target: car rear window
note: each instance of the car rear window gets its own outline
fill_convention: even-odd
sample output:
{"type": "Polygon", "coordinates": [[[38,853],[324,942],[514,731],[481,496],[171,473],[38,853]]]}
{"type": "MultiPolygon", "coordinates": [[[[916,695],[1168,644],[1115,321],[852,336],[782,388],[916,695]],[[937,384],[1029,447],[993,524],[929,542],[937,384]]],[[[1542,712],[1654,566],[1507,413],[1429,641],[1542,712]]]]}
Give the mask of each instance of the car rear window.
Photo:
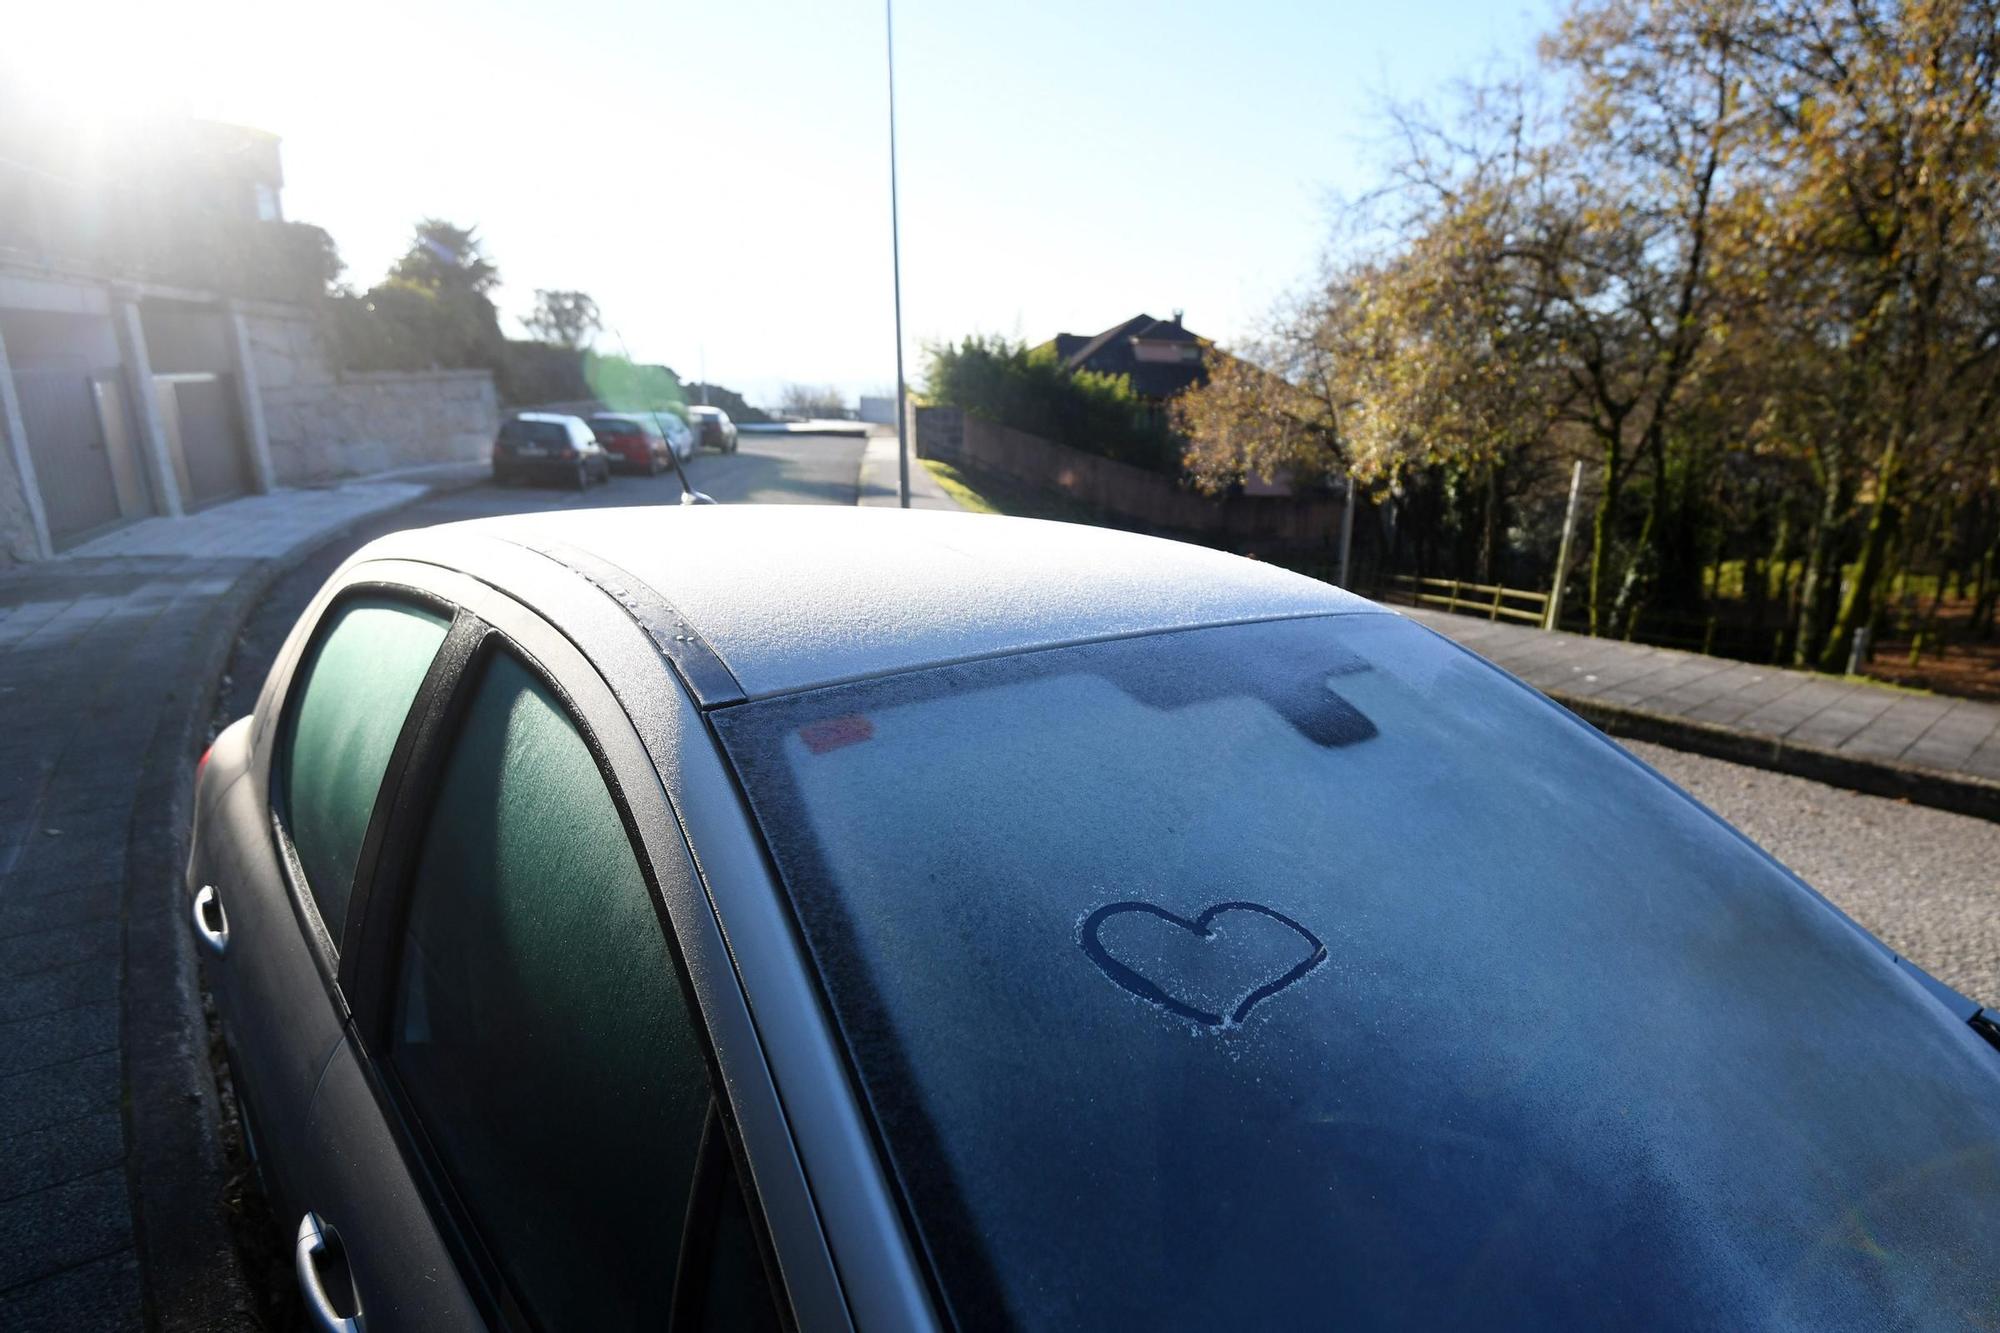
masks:
{"type": "Polygon", "coordinates": [[[1991,1050],[1806,887],[1660,778],[1540,697],[1400,616],[1348,615],[1162,634],[926,670],[718,710],[715,724],[741,775],[952,1315],[962,1326],[1093,1327],[1890,1327],[1993,1318],[2000,1214],[2000,1087],[1991,1050]]]}
{"type": "Polygon", "coordinates": [[[593,432],[601,439],[609,435],[641,435],[646,433],[642,424],[636,421],[618,418],[592,417],[588,423],[593,432]]]}
{"type": "Polygon", "coordinates": [[[500,441],[509,444],[531,444],[543,446],[568,446],[571,442],[567,428],[563,423],[551,422],[531,422],[518,420],[505,423],[500,431],[500,441]]]}

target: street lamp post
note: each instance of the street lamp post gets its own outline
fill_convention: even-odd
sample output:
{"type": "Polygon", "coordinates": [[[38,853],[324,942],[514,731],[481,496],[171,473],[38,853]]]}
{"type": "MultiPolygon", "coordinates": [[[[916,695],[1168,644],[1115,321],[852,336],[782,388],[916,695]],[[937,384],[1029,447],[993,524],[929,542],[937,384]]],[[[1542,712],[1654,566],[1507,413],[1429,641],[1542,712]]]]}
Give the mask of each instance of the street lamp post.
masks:
{"type": "Polygon", "coordinates": [[[893,0],[885,0],[885,30],[887,42],[890,178],[892,238],[892,276],[896,349],[898,462],[898,501],[901,508],[910,507],[909,446],[907,436],[907,408],[900,292],[900,256],[895,121],[893,16],[893,0]]]}

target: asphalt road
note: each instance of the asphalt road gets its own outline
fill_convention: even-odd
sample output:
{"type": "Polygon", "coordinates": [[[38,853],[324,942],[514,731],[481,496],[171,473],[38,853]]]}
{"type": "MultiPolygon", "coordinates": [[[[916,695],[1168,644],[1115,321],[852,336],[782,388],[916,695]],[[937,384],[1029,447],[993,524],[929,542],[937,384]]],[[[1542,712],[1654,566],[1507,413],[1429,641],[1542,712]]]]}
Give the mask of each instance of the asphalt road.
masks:
{"type": "MultiPolygon", "coordinates": [[[[678,504],[681,486],[671,471],[656,477],[614,474],[610,482],[583,492],[539,487],[500,487],[491,483],[438,495],[382,517],[318,551],[276,583],[261,602],[241,634],[217,700],[216,728],[250,711],[271,662],[294,621],[326,578],[358,547],[389,532],[475,518],[556,509],[678,504]]],[[[703,450],[684,465],[690,484],[721,502],[855,504],[865,438],[857,436],[743,435],[735,454],[722,455],[703,450]]]]}
{"type": "Polygon", "coordinates": [[[1803,779],[1639,743],[1626,746],[1754,840],[1892,948],[1963,993],[1988,1004],[2000,1004],[2000,824],[1830,787],[1803,779]]]}

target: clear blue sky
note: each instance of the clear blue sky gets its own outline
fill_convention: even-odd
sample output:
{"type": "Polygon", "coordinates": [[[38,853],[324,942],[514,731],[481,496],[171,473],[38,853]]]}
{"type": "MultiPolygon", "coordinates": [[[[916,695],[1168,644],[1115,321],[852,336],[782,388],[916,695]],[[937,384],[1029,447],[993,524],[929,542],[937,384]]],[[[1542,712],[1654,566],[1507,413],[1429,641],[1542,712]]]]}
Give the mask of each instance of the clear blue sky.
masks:
{"type": "MultiPolygon", "coordinates": [[[[420,215],[478,224],[503,274],[502,312],[518,317],[538,286],[588,290],[637,355],[766,395],[787,380],[834,383],[851,393],[893,384],[882,5],[864,0],[717,0],[713,4],[490,0],[352,0],[309,7],[276,0],[129,0],[122,72],[64,64],[105,55],[100,15],[42,5],[9,35],[63,94],[101,102],[111,84],[170,98],[186,111],[259,125],[284,136],[287,216],[329,228],[360,287],[377,280],[420,215]]],[[[1530,59],[1535,36],[1552,21],[1552,0],[1416,0],[1370,3],[1019,0],[1005,4],[902,0],[896,12],[905,324],[913,380],[921,343],[980,330],[1039,341],[1058,331],[1093,332],[1143,309],[1160,317],[1184,307],[1190,327],[1228,343],[1313,270],[1327,235],[1330,198],[1371,185],[1382,101],[1441,97],[1457,79],[1530,59]]]]}

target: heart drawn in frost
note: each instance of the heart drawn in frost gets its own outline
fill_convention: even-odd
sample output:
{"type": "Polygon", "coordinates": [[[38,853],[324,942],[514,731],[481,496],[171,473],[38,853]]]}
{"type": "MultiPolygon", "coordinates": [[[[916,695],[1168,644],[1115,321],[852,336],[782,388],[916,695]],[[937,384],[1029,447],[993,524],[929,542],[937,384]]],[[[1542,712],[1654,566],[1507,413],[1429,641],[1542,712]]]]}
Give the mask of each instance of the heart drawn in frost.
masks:
{"type": "Polygon", "coordinates": [[[1190,919],[1141,900],[1107,904],[1090,913],[1080,925],[1079,941],[1086,955],[1118,986],[1178,1016],[1209,1027],[1232,1027],[1242,1023],[1255,1006],[1301,979],[1328,957],[1321,940],[1298,921],[1262,904],[1238,901],[1216,903],[1190,919]],[[1261,924],[1265,947],[1231,952],[1226,945],[1241,941],[1261,924]],[[1270,948],[1270,936],[1297,947],[1270,948]],[[1250,914],[1237,923],[1227,919],[1234,914],[1250,914]]]}

